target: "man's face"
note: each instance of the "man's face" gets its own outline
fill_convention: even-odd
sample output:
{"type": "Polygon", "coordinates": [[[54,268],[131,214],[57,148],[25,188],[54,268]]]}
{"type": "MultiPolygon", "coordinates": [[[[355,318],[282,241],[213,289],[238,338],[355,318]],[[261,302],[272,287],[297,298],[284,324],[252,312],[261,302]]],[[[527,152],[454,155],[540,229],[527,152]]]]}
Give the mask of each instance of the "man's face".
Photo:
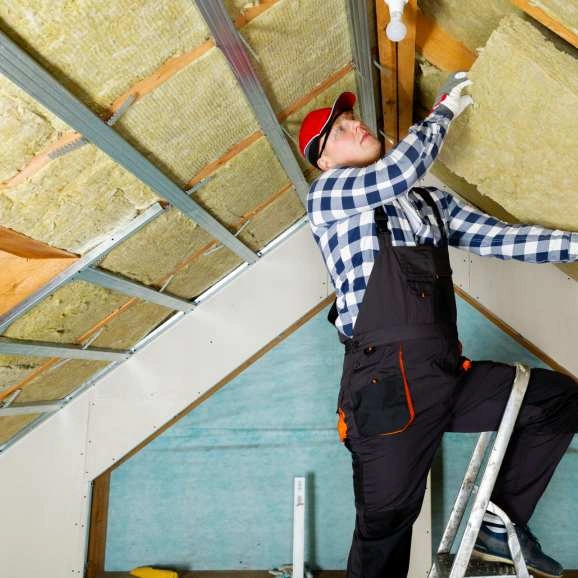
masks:
{"type": "MultiPolygon", "coordinates": [[[[318,166],[324,171],[337,167],[364,167],[378,160],[381,155],[381,142],[371,134],[368,128],[360,121],[356,119],[352,111],[346,111],[337,117],[328,135],[323,153],[318,160],[318,166]]],[[[320,145],[321,149],[324,143],[323,138],[320,145]]]]}

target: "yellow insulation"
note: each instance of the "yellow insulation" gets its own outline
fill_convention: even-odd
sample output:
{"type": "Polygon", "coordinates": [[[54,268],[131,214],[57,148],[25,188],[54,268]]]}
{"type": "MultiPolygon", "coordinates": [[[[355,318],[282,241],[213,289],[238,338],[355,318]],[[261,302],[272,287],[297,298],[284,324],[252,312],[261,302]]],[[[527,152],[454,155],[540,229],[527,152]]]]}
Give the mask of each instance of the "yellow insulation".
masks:
{"type": "Polygon", "coordinates": [[[0,223],[21,233],[54,246],[82,254],[103,240],[115,229],[123,227],[141,211],[152,204],[157,198],[143,183],[91,144],[85,146],[53,161],[27,181],[15,187],[0,192],[0,223]]]}
{"type": "Polygon", "coordinates": [[[521,13],[510,0],[418,0],[418,5],[427,17],[437,22],[441,28],[462,42],[472,50],[484,46],[492,32],[496,28],[503,17],[516,13],[521,13]]]}
{"type": "Polygon", "coordinates": [[[332,73],[346,65],[351,59],[346,8],[344,0],[303,1],[299,0],[284,0],[275,4],[241,30],[241,32],[260,59],[253,62],[274,109],[279,112],[310,91],[332,73]]]}
{"type": "Polygon", "coordinates": [[[20,41],[34,55],[77,96],[97,110],[105,108],[137,81],[148,76],[169,58],[191,50],[206,39],[208,31],[193,2],[189,0],[116,0],[112,2],[96,2],[92,0],[19,0],[0,3],[0,26],[7,32],[15,31],[20,41]]]}
{"type": "Polygon", "coordinates": [[[532,0],[531,5],[540,8],[548,15],[558,22],[578,35],[578,2],[575,0],[532,0]]]}
{"type": "Polygon", "coordinates": [[[578,60],[559,50],[531,24],[513,16],[505,20],[492,36],[471,70],[472,92],[475,103],[474,107],[457,120],[451,128],[439,158],[449,169],[478,187],[480,192],[492,198],[521,221],[572,230],[578,230],[578,148],[575,143],[578,132],[578,60]]]}
{"type": "Polygon", "coordinates": [[[27,415],[6,416],[0,417],[0,445],[6,442],[26,426],[39,417],[39,414],[25,414],[27,415]]]}

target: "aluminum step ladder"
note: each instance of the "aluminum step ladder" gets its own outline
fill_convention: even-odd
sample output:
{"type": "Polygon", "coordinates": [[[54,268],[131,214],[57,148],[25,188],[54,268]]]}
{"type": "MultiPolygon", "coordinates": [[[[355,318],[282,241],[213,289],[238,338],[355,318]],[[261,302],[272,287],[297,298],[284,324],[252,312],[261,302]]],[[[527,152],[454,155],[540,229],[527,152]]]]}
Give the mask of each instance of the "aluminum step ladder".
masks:
{"type": "Polygon", "coordinates": [[[483,578],[493,576],[507,576],[513,578],[530,578],[514,526],[505,513],[489,500],[520,410],[529,381],[530,369],[520,364],[516,364],[516,374],[510,395],[490,452],[479,486],[475,484],[494,432],[484,432],[480,434],[439,546],[428,578],[461,578],[468,577],[483,578]],[[514,566],[472,559],[473,550],[486,510],[500,517],[506,526],[509,547],[514,566]],[[469,501],[473,494],[475,495],[472,507],[460,545],[455,555],[450,552],[469,501]]]}

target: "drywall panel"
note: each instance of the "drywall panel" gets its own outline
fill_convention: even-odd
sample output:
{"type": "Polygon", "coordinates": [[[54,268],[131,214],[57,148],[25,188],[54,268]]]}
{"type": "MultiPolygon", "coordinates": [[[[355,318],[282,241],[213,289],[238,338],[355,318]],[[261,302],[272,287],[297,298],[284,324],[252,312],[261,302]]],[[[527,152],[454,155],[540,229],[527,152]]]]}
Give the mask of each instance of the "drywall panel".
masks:
{"type": "Polygon", "coordinates": [[[578,230],[578,197],[576,186],[578,179],[578,148],[575,143],[578,132],[578,58],[560,50],[533,25],[513,15],[505,19],[492,35],[480,57],[476,60],[469,75],[473,82],[471,89],[475,105],[454,122],[438,158],[453,172],[475,185],[482,194],[489,196],[522,222],[569,230],[578,230]]]}
{"type": "Polygon", "coordinates": [[[240,365],[258,349],[267,343],[327,295],[325,271],[308,227],[302,227],[285,243],[274,250],[191,313],[165,332],[162,338],[153,342],[99,381],[90,428],[90,436],[95,450],[89,457],[89,471],[93,478],[188,404],[240,365]],[[136,418],[127,420],[127,411],[136,418]]]}
{"type": "Polygon", "coordinates": [[[31,435],[19,441],[17,448],[0,454],[0,492],[3,497],[0,550],[3,578],[20,578],[27,575],[59,578],[83,576],[85,527],[89,506],[89,480],[85,477],[86,438],[90,393],[68,405],[67,409],[54,415],[36,428],[31,435]]]}

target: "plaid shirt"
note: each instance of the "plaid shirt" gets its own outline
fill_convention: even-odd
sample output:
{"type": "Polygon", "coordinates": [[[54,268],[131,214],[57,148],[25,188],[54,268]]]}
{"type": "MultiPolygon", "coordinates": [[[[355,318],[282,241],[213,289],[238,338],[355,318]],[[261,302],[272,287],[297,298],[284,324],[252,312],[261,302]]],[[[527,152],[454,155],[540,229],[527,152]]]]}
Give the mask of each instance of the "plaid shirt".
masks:
{"type": "MultiPolygon", "coordinates": [[[[312,184],[308,197],[308,216],[315,240],[320,248],[336,292],[338,315],[336,326],[341,333],[351,338],[358,313],[379,247],[374,218],[373,209],[382,204],[387,212],[393,246],[437,245],[442,237],[431,209],[411,188],[425,173],[439,152],[450,121],[449,115],[433,112],[428,118],[412,127],[407,137],[385,156],[369,166],[361,168],[336,168],[325,172],[312,184]]],[[[450,245],[479,254],[538,263],[549,262],[565,262],[578,260],[578,234],[534,226],[510,225],[483,213],[446,192],[434,187],[426,187],[440,211],[450,245]]]]}

